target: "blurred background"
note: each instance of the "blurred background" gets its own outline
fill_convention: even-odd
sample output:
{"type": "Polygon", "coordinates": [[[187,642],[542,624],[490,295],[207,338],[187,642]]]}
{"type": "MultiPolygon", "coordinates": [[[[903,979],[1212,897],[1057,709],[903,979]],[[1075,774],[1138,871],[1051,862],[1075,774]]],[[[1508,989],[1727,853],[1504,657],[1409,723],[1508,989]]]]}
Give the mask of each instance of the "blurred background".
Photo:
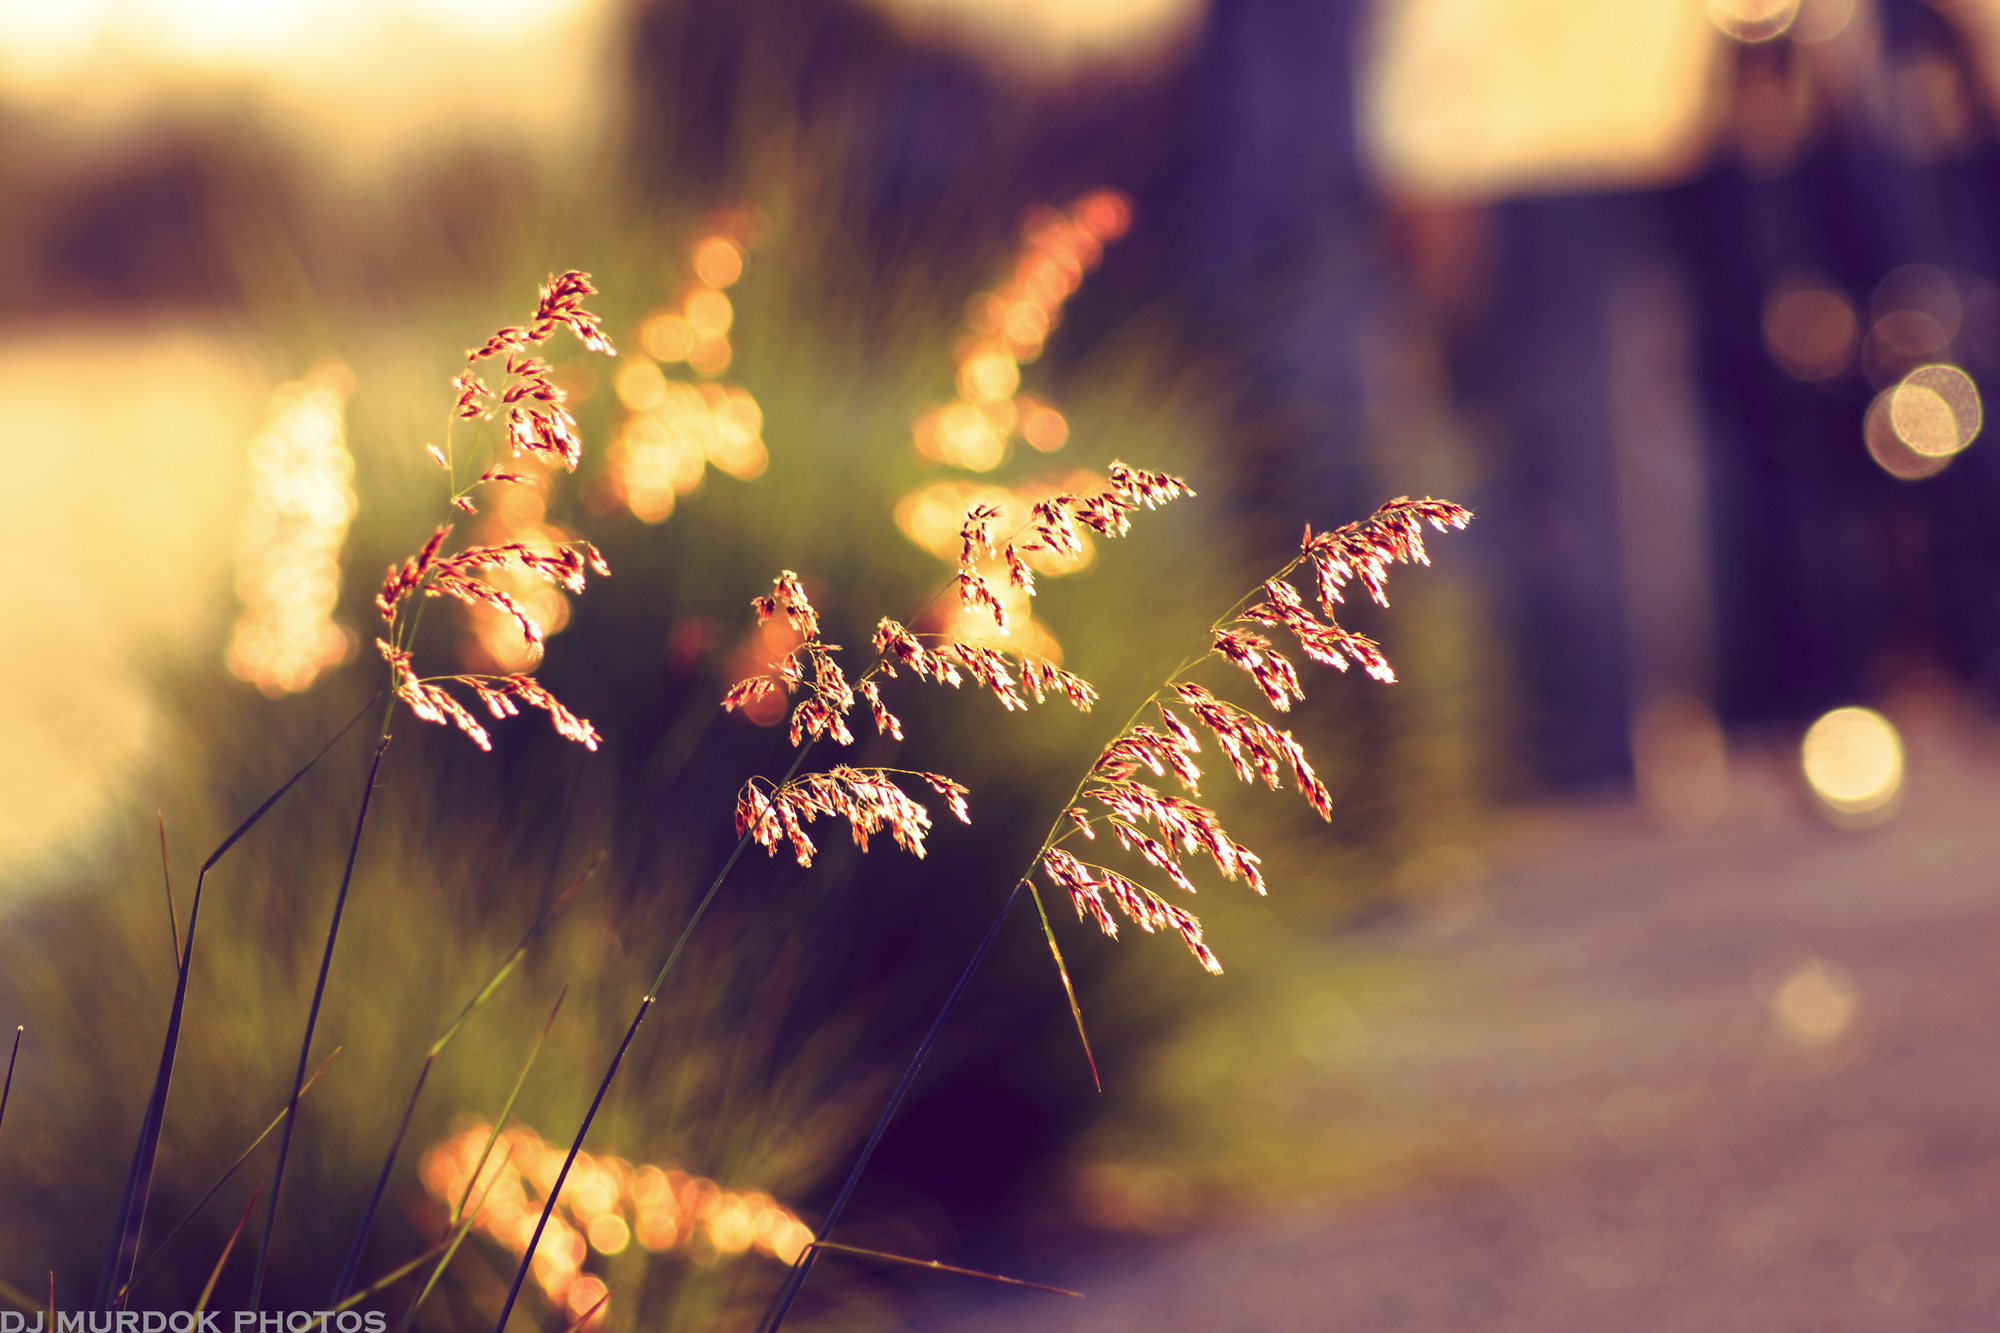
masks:
{"type": "MultiPolygon", "coordinates": [[[[812,871],[753,856],[730,883],[592,1134],[599,1170],[522,1317],[560,1328],[611,1288],[604,1327],[737,1327],[774,1288],[786,1217],[816,1221],[902,1059],[1081,766],[1218,612],[1318,530],[1406,493],[1456,499],[1480,516],[1351,623],[1384,641],[1400,684],[1315,675],[1293,724],[1336,794],[1330,830],[1288,802],[1217,791],[1229,827],[1263,854],[1273,895],[1203,894],[1218,981],[1159,939],[1106,941],[1058,919],[1105,1080],[1096,1094],[1038,932],[1013,920],[855,1201],[852,1243],[1097,1290],[1088,1311],[1008,1304],[964,1280],[828,1261],[796,1318],[801,1327],[1327,1327],[1729,1327],[1954,1326],[2000,1301],[2000,1267],[1925,1256],[1993,1248],[1992,1002],[1992,705],[2000,684],[2000,482],[1981,397],[2000,369],[2000,7],[1986,0],[416,0],[0,0],[0,445],[15,483],[0,712],[0,1025],[28,1027],[0,1141],[0,1296],[89,1301],[174,984],[156,810],[183,913],[200,858],[376,691],[374,572],[416,548],[440,514],[433,466],[463,349],[524,316],[550,271],[590,270],[616,361],[551,342],[586,459],[464,522],[485,541],[589,537],[616,571],[583,596],[519,587],[550,640],[539,658],[504,618],[437,615],[421,650],[435,670],[531,669],[606,737],[590,755],[528,719],[499,728],[495,754],[405,719],[386,766],[315,1051],[341,1051],[304,1105],[266,1307],[321,1308],[425,1050],[549,903],[601,852],[600,869],[436,1067],[360,1270],[385,1274],[438,1239],[458,1176],[430,1150],[496,1115],[560,992],[566,996],[515,1108],[524,1126],[566,1140],[645,982],[730,847],[733,791],[789,761],[777,715],[718,716],[720,690],[786,649],[746,605],[791,567],[850,647],[883,615],[912,618],[949,576],[959,514],[1093,483],[1113,459],[1185,475],[1199,492],[1046,577],[1025,635],[1103,691],[1097,714],[905,692],[906,744],[864,743],[866,761],[945,771],[972,787],[972,826],[940,825],[927,860],[830,846],[812,871]]],[[[355,733],[213,874],[148,1242],[159,1240],[281,1107],[368,752],[355,733]]],[[[189,1309],[271,1158],[268,1143],[159,1256],[134,1304],[189,1309]]],[[[490,1322],[519,1249],[499,1210],[418,1317],[425,1328],[490,1322]]],[[[244,1299],[260,1213],[218,1280],[216,1304],[244,1299]]],[[[519,1196],[533,1199],[540,1140],[518,1139],[519,1196]]]]}

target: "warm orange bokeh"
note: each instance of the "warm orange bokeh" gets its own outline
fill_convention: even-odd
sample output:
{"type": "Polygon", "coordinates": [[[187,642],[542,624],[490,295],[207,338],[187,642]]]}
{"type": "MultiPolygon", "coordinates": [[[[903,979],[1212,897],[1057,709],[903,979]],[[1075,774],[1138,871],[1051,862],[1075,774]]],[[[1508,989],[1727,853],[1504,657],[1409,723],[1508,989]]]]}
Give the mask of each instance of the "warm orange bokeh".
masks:
{"type": "MultiPolygon", "coordinates": [[[[578,1153],[536,1249],[530,1272],[549,1300],[578,1319],[598,1305],[594,1326],[609,1309],[603,1279],[582,1270],[591,1250],[613,1256],[635,1242],[652,1253],[680,1251],[702,1264],[756,1250],[790,1265],[813,1240],[812,1231],[794,1213],[760,1191],[737,1192],[671,1167],[635,1164],[615,1156],[578,1153]]],[[[472,1218],[473,1229],[506,1247],[517,1259],[526,1251],[566,1153],[523,1126],[514,1126],[495,1137],[491,1125],[473,1123],[425,1153],[418,1172],[433,1199],[472,1218]]]]}

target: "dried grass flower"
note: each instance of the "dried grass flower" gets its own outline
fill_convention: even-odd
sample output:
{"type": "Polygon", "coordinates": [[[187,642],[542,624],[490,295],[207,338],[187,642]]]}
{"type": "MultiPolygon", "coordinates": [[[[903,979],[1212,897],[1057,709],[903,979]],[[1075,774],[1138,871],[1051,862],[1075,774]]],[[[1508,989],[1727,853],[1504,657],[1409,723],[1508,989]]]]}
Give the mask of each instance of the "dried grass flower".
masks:
{"type": "MultiPolygon", "coordinates": [[[[455,726],[483,750],[492,747],[488,731],[446,686],[467,689],[494,719],[516,716],[523,705],[546,712],[559,735],[595,750],[601,740],[597,732],[525,672],[420,676],[414,666],[414,640],[423,599],[444,598],[476,611],[496,612],[514,622],[529,648],[538,652],[544,637],[543,623],[500,580],[522,580],[575,594],[583,592],[587,575],[609,576],[610,570],[595,547],[581,539],[507,540],[446,551],[454,526],[445,523],[403,564],[391,567],[374,602],[387,627],[377,646],[390,668],[394,694],[421,720],[455,726]]],[[[574,471],[581,457],[581,441],[551,364],[533,353],[559,329],[566,328],[590,351],[616,355],[595,317],[582,303],[595,292],[586,273],[571,271],[551,278],[541,289],[534,314],[525,325],[504,327],[466,355],[466,368],[454,378],[453,421],[501,421],[500,437],[510,454],[574,471]],[[504,374],[495,389],[480,374],[481,362],[497,362],[504,374]]],[[[517,471],[496,459],[460,487],[456,452],[448,431],[446,449],[427,448],[451,479],[450,507],[477,513],[472,493],[482,487],[531,487],[538,481],[531,471],[517,471]]]]}
{"type": "Polygon", "coordinates": [[[1297,556],[1209,628],[1209,649],[1163,682],[1099,754],[1039,852],[1040,869],[1051,885],[1068,893],[1079,918],[1093,918],[1107,935],[1117,935],[1110,904],[1148,933],[1171,924],[1207,971],[1219,973],[1222,965],[1203,941],[1198,920],[1108,867],[1083,860],[1060,845],[1074,836],[1095,841],[1099,827],[1186,893],[1197,890],[1183,860],[1205,855],[1226,880],[1241,879],[1260,895],[1266,891],[1257,855],[1228,836],[1212,809],[1157,790],[1137,775],[1171,778],[1190,796],[1198,795],[1200,731],[1215,742],[1240,780],[1280,790],[1288,777],[1320,818],[1331,819],[1332,798],[1296,737],[1183,677],[1212,657],[1242,670],[1271,705],[1283,712],[1305,697],[1297,667],[1267,638],[1248,626],[1273,626],[1289,631],[1310,658],[1344,671],[1352,660],[1378,681],[1394,682],[1395,674],[1375,642],[1342,627],[1333,619],[1343,585],[1357,579],[1385,607],[1387,570],[1394,563],[1429,563],[1421,535],[1426,522],[1440,532],[1465,527],[1471,512],[1445,500],[1397,498],[1361,521],[1316,536],[1308,527],[1297,556]],[[1323,621],[1309,609],[1290,576],[1309,563],[1318,577],[1323,621]],[[1174,709],[1185,708],[1193,727],[1174,709]]]}

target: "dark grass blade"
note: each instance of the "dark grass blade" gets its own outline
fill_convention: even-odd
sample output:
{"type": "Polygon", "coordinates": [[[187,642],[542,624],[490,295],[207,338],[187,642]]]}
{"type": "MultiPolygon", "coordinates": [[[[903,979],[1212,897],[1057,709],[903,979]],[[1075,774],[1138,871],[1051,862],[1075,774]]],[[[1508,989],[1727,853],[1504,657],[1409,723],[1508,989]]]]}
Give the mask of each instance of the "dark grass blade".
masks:
{"type": "Polygon", "coordinates": [[[220,1276],[254,1208],[255,1203],[263,1188],[261,1182],[253,1192],[230,1237],[210,1274],[194,1308],[194,1313],[198,1316],[205,1311],[220,1276]]]}
{"type": "Polygon", "coordinates": [[[529,930],[501,966],[427,1050],[399,1125],[329,1298],[339,1299],[355,1276],[361,1260],[362,1251],[427,1079],[435,1061],[475,1010],[489,998],[519,965],[534,942],[562,911],[586,881],[596,873],[606,858],[601,851],[571,882],[529,930]]]}
{"type": "MultiPolygon", "coordinates": [[[[653,1006],[664,983],[692,935],[750,842],[753,830],[746,830],[696,907],[642,1000],[596,1091],[554,1183],[520,1262],[493,1333],[503,1333],[528,1273],[537,1248],[569,1172],[637,1030],[653,1006]]],[[[813,747],[810,741],[798,751],[779,785],[795,776],[813,747]]]]}
{"type": "Polygon", "coordinates": [[[806,1280],[820,1246],[838,1221],[889,1124],[909,1090],[971,978],[991,948],[1028,882],[1025,878],[1016,883],[937,1012],[927,1032],[909,1062],[815,1236],[814,1241],[798,1258],[759,1326],[759,1333],[776,1333],[806,1280]]]}
{"type": "Polygon", "coordinates": [[[180,949],[180,965],[159,1067],[121,1197],[115,1226],[101,1273],[95,1308],[108,1309],[112,1293],[128,1288],[146,1209],[183,1018],[200,904],[206,875],[232,847],[254,827],[275,804],[306,776],[381,698],[379,694],[367,702],[318,752],[268,797],[220,843],[199,868],[185,940],[180,949]]]}
{"type": "Polygon", "coordinates": [[[634,1036],[655,1001],[655,997],[650,991],[642,1000],[599,1086],[551,1190],[510,1288],[507,1299],[496,1323],[496,1333],[504,1329],[516,1301],[549,1218],[586,1135],[634,1036]]]}
{"type": "Polygon", "coordinates": [[[174,899],[166,831],[162,812],[156,812],[158,827],[164,880],[176,969],[180,966],[182,959],[177,908],[174,899]]]}
{"type": "Polygon", "coordinates": [[[1084,1298],[1084,1293],[1059,1287],[951,1265],[934,1260],[927,1260],[838,1243],[820,1241],[814,1243],[810,1248],[831,1252],[862,1256],[893,1263],[975,1278],[996,1283],[1034,1289],[1080,1299],[1084,1298]]]}
{"type": "Polygon", "coordinates": [[[385,733],[378,742],[365,783],[309,1012],[274,1176],[248,1304],[249,1309],[258,1310],[280,1199],[284,1172],[297,1119],[296,1108],[303,1088],[312,1040],[352,879],[354,866],[382,759],[391,738],[385,733]]]}
{"type": "Polygon", "coordinates": [[[0,1123],[4,1123],[5,1109],[11,1093],[11,1083],[18,1058],[18,1052],[25,1030],[24,1025],[17,1025],[16,1035],[13,1041],[4,1084],[0,1084],[0,1123]]]}
{"type": "MultiPolygon", "coordinates": [[[[145,1263],[139,1266],[129,1283],[117,1293],[120,1301],[157,1266],[162,1255],[186,1228],[244,1164],[262,1143],[288,1117],[289,1109],[281,1109],[263,1130],[168,1233],[149,1253],[145,1263]]],[[[336,1047],[307,1081],[300,1095],[308,1091],[343,1048],[336,1047]]]]}
{"type": "MultiPolygon", "coordinates": [[[[541,1030],[491,1130],[473,1171],[450,1216],[449,1225],[458,1228],[430,1276],[397,1325],[396,1333],[404,1333],[454,1257],[471,1224],[465,1212],[473,1188],[478,1181],[562,1005],[569,986],[565,984],[541,1030]]],[[[482,1194],[480,1202],[474,1209],[474,1215],[483,1207],[486,1195],[482,1194]]],[[[488,1185],[488,1194],[501,1173],[497,1172],[488,1185]]],[[[502,1165],[511,1160],[511,1146],[502,1165]]]]}

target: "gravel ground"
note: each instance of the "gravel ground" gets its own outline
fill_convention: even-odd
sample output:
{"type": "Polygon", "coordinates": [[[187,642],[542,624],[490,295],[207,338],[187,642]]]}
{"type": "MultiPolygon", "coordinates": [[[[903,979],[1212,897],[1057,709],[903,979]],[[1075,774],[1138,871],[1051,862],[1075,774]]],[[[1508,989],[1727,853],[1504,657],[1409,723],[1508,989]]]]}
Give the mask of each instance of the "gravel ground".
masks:
{"type": "Polygon", "coordinates": [[[981,1308],[926,1325],[934,1333],[1094,1330],[1452,1330],[1633,1333],[1672,1330],[2000,1329],[2000,749],[1990,734],[1937,712],[1906,723],[1912,763],[1897,815],[1872,830],[1838,829],[1814,815],[1779,757],[1738,759],[1728,816],[1700,834],[1657,832],[1627,803],[1561,812],[1448,912],[1374,928],[1346,947],[1422,957],[1444,987],[1417,1010],[1368,1016],[1372,1042],[1395,1055],[1402,1073],[1479,1107],[1512,1146],[1484,1178],[1412,1186],[1362,1202],[1334,1200],[1137,1245],[1077,1248],[1036,1265],[1035,1277],[1088,1291],[1087,1301],[997,1293],[981,1308]]]}

